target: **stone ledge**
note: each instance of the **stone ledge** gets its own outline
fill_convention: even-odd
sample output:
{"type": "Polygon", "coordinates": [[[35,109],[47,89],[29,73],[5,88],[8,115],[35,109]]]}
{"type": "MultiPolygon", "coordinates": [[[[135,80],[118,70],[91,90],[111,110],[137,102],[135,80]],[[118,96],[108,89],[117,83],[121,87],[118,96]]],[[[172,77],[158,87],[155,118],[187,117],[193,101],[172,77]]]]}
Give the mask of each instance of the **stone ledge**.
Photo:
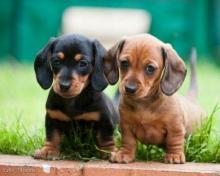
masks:
{"type": "Polygon", "coordinates": [[[63,161],[50,161],[36,160],[30,157],[24,156],[0,155],[0,176],[56,176],[119,176],[167,176],[165,175],[172,176],[220,176],[220,164],[211,164],[193,163],[189,163],[178,165],[173,165],[154,162],[138,162],[127,164],[112,164],[105,161],[89,162],[63,161]]]}

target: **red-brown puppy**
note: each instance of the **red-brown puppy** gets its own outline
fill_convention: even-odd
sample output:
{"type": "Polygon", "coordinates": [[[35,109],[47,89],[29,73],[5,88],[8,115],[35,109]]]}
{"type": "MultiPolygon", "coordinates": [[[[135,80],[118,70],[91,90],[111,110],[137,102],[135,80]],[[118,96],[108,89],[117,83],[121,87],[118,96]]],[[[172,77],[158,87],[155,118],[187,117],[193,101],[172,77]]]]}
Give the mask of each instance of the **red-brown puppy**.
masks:
{"type": "Polygon", "coordinates": [[[194,97],[192,94],[194,90],[190,90],[191,98],[183,97],[175,94],[182,84],[186,75],[186,68],[184,63],[173,48],[169,45],[148,34],[141,34],[129,37],[121,41],[110,49],[105,56],[103,65],[105,74],[110,84],[114,84],[118,81],[119,75],[121,80],[119,90],[121,95],[119,108],[120,112],[120,125],[122,136],[122,145],[119,151],[113,152],[110,160],[113,162],[126,163],[133,161],[135,159],[136,143],[136,138],[145,144],[164,145],[166,150],[165,162],[170,163],[185,163],[184,146],[184,136],[188,133],[192,132],[193,126],[197,124],[203,115],[202,110],[193,101],[194,97]]]}

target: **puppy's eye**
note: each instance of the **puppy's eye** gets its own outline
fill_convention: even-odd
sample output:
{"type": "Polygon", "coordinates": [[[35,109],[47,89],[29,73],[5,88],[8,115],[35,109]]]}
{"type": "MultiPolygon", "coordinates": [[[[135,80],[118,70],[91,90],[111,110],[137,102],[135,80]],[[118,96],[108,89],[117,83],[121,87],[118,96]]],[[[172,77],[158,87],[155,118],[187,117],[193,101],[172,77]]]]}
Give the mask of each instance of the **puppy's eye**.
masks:
{"type": "Polygon", "coordinates": [[[88,62],[84,60],[81,60],[79,63],[79,67],[83,68],[88,67],[88,62]]]}
{"type": "Polygon", "coordinates": [[[152,75],[155,71],[155,67],[151,66],[153,65],[149,65],[145,68],[147,69],[145,70],[147,75],[152,75]]]}
{"type": "Polygon", "coordinates": [[[126,60],[124,60],[120,62],[120,67],[123,69],[127,69],[129,66],[129,62],[126,60]]]}

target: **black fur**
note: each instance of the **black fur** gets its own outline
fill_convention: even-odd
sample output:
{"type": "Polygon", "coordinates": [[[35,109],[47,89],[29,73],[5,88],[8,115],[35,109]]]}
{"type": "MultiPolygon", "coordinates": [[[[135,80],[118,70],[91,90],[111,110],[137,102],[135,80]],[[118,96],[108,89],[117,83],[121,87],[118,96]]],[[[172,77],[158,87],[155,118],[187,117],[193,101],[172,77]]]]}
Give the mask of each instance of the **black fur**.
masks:
{"type": "MultiPolygon", "coordinates": [[[[74,116],[79,115],[83,113],[90,112],[100,112],[101,116],[99,121],[92,122],[86,122],[85,120],[85,123],[89,123],[93,124],[94,122],[94,127],[95,133],[100,132],[101,136],[103,139],[108,138],[113,136],[113,133],[115,126],[118,122],[118,113],[115,108],[111,101],[105,94],[101,93],[95,92],[91,86],[89,86],[78,96],[75,98],[70,99],[66,99],[58,95],[51,89],[47,100],[46,107],[47,109],[58,110],[59,110],[71,118],[72,116],[74,121],[74,116]]],[[[62,132],[67,133],[69,128],[72,124],[68,122],[58,121],[60,120],[51,119],[47,113],[46,118],[46,133],[49,140],[52,136],[55,129],[62,132]]],[[[80,123],[83,123],[83,119],[82,122],[80,123]]]]}
{"type": "MultiPolygon", "coordinates": [[[[106,88],[108,84],[104,76],[102,69],[102,63],[104,55],[106,51],[104,47],[96,40],[92,41],[85,37],[80,35],[71,35],[63,36],[59,38],[52,38],[44,48],[37,54],[34,65],[36,76],[38,82],[43,89],[47,89],[51,86],[53,79],[52,71],[51,67],[54,56],[55,58],[55,53],[62,51],[66,54],[65,55],[70,57],[69,61],[73,62],[74,53],[75,54],[80,54],[84,55],[84,57],[94,68],[92,75],[92,85],[95,90],[100,91],[101,91],[106,88]]],[[[65,64],[75,65],[76,65],[76,63],[72,63],[71,64],[70,62],[65,64]]],[[[56,71],[54,68],[54,72],[56,73],[56,71]]]]}
{"type": "Polygon", "coordinates": [[[35,61],[34,66],[35,71],[37,80],[40,85],[43,89],[47,89],[51,86],[53,79],[52,72],[49,63],[50,62],[49,60],[53,51],[54,46],[57,41],[56,39],[52,38],[44,48],[40,51],[39,52],[36,57],[35,61]]]}
{"type": "MultiPolygon", "coordinates": [[[[94,124],[94,130],[100,134],[103,140],[113,139],[113,131],[119,119],[118,113],[114,107],[110,99],[101,92],[108,84],[104,76],[102,69],[102,62],[105,52],[106,52],[103,46],[96,40],[92,41],[83,36],[73,34],[75,35],[70,35],[64,36],[50,40],[49,42],[37,55],[34,66],[37,80],[40,85],[43,89],[48,89],[52,85],[53,79],[53,75],[58,75],[62,69],[61,82],[69,82],[72,73],[75,72],[80,75],[89,75],[90,82],[89,83],[80,94],[75,97],[69,98],[65,98],[57,94],[51,87],[46,104],[46,109],[55,110],[59,110],[74,121],[74,116],[87,112],[100,112],[101,116],[98,121],[89,121],[79,120],[85,124],[94,124]],[[88,63],[87,69],[81,69],[77,66],[79,63],[73,59],[76,54],[81,54],[88,63]],[[64,59],[63,63],[56,65],[56,56],[61,50],[68,59],[64,59]]],[[[52,140],[54,131],[67,132],[71,125],[71,121],[64,121],[52,119],[47,113],[45,122],[46,130],[46,140],[52,140]]]]}

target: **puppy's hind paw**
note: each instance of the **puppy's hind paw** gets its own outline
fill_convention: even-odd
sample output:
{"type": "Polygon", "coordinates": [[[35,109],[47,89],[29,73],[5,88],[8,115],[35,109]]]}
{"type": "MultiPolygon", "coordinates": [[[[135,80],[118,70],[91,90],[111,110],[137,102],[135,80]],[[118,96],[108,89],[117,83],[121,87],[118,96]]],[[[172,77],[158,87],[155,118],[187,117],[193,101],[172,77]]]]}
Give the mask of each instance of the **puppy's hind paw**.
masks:
{"type": "Polygon", "coordinates": [[[168,153],[166,154],[164,159],[165,161],[165,163],[172,164],[184,164],[185,162],[185,156],[183,152],[179,153],[177,153],[173,154],[175,153],[171,154],[173,153],[168,153]]]}
{"type": "Polygon", "coordinates": [[[117,163],[129,163],[133,161],[134,159],[134,155],[128,153],[122,152],[124,151],[118,150],[120,151],[112,152],[110,158],[110,162],[117,163]]]}
{"type": "Polygon", "coordinates": [[[55,149],[56,148],[43,147],[42,149],[38,149],[35,151],[34,158],[37,159],[51,160],[55,160],[59,159],[60,154],[59,150],[55,149]]]}

